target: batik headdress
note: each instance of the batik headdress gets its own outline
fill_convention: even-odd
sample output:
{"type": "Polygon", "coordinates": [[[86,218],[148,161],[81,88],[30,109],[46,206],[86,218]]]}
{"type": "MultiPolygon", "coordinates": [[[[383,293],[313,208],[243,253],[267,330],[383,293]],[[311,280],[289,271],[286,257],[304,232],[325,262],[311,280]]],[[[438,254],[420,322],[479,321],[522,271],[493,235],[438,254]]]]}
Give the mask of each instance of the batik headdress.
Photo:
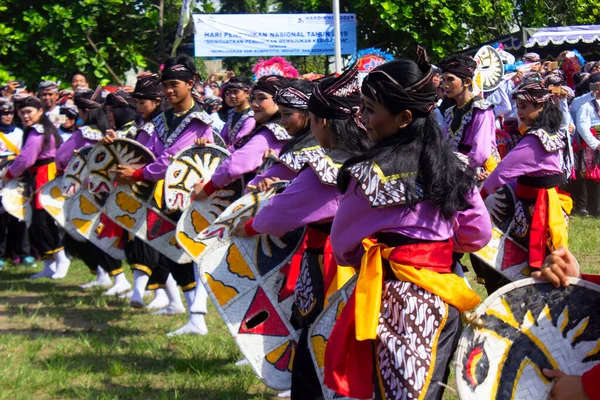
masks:
{"type": "Polygon", "coordinates": [[[347,119],[352,118],[360,128],[364,128],[360,120],[360,109],[361,103],[360,86],[358,76],[358,65],[354,63],[351,67],[338,77],[330,76],[322,79],[313,91],[308,104],[308,110],[320,118],[331,119],[347,119]]]}
{"type": "Polygon", "coordinates": [[[393,61],[376,68],[368,74],[363,83],[363,92],[370,97],[379,103],[386,105],[391,111],[399,111],[406,109],[425,113],[429,113],[434,109],[437,99],[437,94],[435,86],[433,82],[434,72],[434,68],[430,63],[424,48],[418,45],[416,63],[423,74],[423,78],[409,86],[405,87],[392,77],[394,69],[406,67],[403,61],[393,61]]]}
{"type": "Polygon", "coordinates": [[[512,94],[513,99],[516,99],[530,102],[538,104],[546,103],[550,100],[551,94],[542,82],[525,82],[518,87],[512,94]]]}

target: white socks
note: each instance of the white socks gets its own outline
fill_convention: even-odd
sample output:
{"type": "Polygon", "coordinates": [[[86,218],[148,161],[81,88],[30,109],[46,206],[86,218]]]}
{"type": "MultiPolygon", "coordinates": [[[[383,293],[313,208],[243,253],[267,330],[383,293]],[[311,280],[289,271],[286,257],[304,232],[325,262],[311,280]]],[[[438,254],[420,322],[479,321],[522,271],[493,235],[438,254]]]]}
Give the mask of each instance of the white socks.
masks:
{"type": "Polygon", "coordinates": [[[56,272],[50,277],[53,279],[62,279],[66,277],[70,265],[70,261],[66,254],[64,250],[60,250],[54,254],[54,258],[56,261],[56,272]]]}
{"type": "MultiPolygon", "coordinates": [[[[173,332],[167,334],[168,338],[169,337],[184,335],[206,335],[208,332],[204,317],[206,315],[203,313],[195,313],[189,312],[189,320],[187,324],[173,332]]],[[[191,290],[183,293],[186,295],[191,292],[196,290],[191,290]]],[[[193,295],[188,296],[193,298],[193,295]]],[[[188,297],[186,296],[186,302],[188,297]]]]}
{"type": "Polygon", "coordinates": [[[51,277],[55,274],[56,270],[56,261],[52,258],[48,258],[43,260],[44,262],[44,269],[40,272],[33,275],[28,278],[30,279],[49,278],[51,277]]]}
{"type": "Polygon", "coordinates": [[[108,287],[112,285],[112,281],[108,273],[102,268],[98,265],[96,279],[86,284],[80,286],[83,290],[95,287],[108,287]]]}
{"type": "Polygon", "coordinates": [[[116,295],[121,293],[126,292],[131,288],[131,285],[123,271],[119,274],[114,276],[115,282],[114,286],[109,289],[105,294],[105,295],[109,296],[116,295]]]}
{"type": "Polygon", "coordinates": [[[166,282],[165,289],[166,294],[169,300],[169,303],[167,307],[157,311],[153,312],[152,315],[171,315],[180,314],[185,312],[185,307],[182,302],[179,288],[176,282],[170,273],[166,282]]]}
{"type": "Polygon", "coordinates": [[[143,298],[146,287],[150,277],[146,274],[138,270],[133,270],[134,282],[134,290],[130,302],[131,307],[136,308],[144,308],[144,302],[143,298]]]}
{"type": "Polygon", "coordinates": [[[169,299],[166,293],[165,289],[159,288],[154,291],[155,296],[153,300],[145,307],[148,309],[161,309],[167,307],[169,304],[169,299]]]}
{"type": "MultiPolygon", "coordinates": [[[[208,332],[204,317],[207,312],[207,300],[208,296],[205,288],[197,278],[197,285],[195,289],[184,292],[189,312],[189,320],[187,324],[175,331],[167,334],[168,337],[183,335],[206,335],[208,332]]],[[[198,268],[195,267],[196,275],[198,275],[198,268]]]]}

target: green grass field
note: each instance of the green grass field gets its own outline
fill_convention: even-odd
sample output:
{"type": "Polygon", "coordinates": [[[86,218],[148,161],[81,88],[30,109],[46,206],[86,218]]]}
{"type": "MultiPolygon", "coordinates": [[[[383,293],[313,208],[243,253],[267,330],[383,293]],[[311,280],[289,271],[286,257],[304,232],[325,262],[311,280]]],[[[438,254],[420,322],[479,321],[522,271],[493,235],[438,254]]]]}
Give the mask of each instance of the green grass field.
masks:
{"type": "MultiPolygon", "coordinates": [[[[172,316],[150,316],[147,311],[132,310],[124,300],[103,297],[102,291],[82,292],[77,285],[92,279],[87,270],[80,262],[74,262],[66,279],[57,282],[46,279],[34,281],[27,280],[28,276],[38,270],[10,266],[0,273],[0,399],[267,399],[276,398],[276,393],[266,388],[254,375],[249,367],[235,367],[234,363],[241,355],[221,320],[210,304],[208,318],[209,336],[169,338],[164,334],[183,325],[187,319],[186,315],[172,316]]],[[[585,272],[600,273],[600,220],[574,218],[570,227],[570,246],[585,272]]],[[[451,391],[447,391],[444,399],[457,399],[451,391]]],[[[477,286],[480,293],[484,293],[483,286],[477,286]]],[[[449,386],[455,386],[452,377],[449,386]]]]}

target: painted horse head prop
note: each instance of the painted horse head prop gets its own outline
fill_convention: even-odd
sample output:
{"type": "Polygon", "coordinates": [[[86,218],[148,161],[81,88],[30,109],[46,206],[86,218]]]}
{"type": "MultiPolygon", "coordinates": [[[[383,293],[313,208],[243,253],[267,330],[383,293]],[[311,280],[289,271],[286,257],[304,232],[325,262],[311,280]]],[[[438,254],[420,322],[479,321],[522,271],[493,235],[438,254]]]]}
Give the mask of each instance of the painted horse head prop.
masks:
{"type": "Polygon", "coordinates": [[[236,201],[223,211],[213,223],[200,233],[200,239],[204,240],[216,237],[221,240],[229,238],[230,233],[243,217],[254,217],[263,206],[279,191],[285,188],[290,183],[287,181],[277,181],[266,191],[262,192],[254,191],[247,194],[236,201]]]}
{"type": "Polygon", "coordinates": [[[261,193],[252,192],[244,196],[227,208],[213,224],[203,231],[205,249],[198,261],[201,268],[201,278],[217,309],[242,352],[259,378],[269,387],[279,390],[285,390],[291,386],[291,371],[298,334],[290,322],[292,296],[281,296],[282,288],[285,284],[286,277],[284,270],[301,244],[304,237],[304,228],[299,228],[280,237],[261,235],[250,237],[229,236],[230,231],[243,216],[254,216],[267,201],[280,189],[279,185],[261,193]]]}
{"type": "MultiPolygon", "coordinates": [[[[118,169],[118,165],[125,165],[137,169],[141,168],[155,160],[154,155],[146,148],[140,144],[130,139],[115,139],[113,143],[109,144],[98,143],[88,155],[87,164],[89,172],[88,187],[89,191],[94,194],[103,192],[108,193],[112,192],[115,186],[115,174],[109,171],[118,169]]],[[[150,198],[152,194],[153,186],[147,182],[141,181],[131,185],[133,192],[142,199],[146,199],[150,198]]]]}
{"type": "Polygon", "coordinates": [[[599,286],[570,277],[570,286],[556,290],[551,284],[527,279],[508,284],[492,294],[472,313],[466,315],[468,322],[461,336],[455,358],[456,362],[455,372],[460,400],[510,400],[514,399],[531,400],[548,398],[554,382],[542,373],[543,369],[558,369],[569,375],[580,375],[600,363],[600,319],[597,314],[600,304],[599,286]]]}
{"type": "Polygon", "coordinates": [[[203,147],[196,146],[183,150],[173,157],[166,173],[164,189],[165,203],[169,210],[184,210],[191,204],[191,198],[190,194],[193,190],[195,184],[201,181],[208,181],[219,165],[231,154],[222,148],[212,145],[207,145],[203,147]]]}
{"type": "Polygon", "coordinates": [[[62,182],[62,193],[67,197],[72,196],[80,190],[87,180],[89,174],[87,166],[87,158],[94,146],[85,146],[74,153],[74,154],[64,171],[62,182]]]}

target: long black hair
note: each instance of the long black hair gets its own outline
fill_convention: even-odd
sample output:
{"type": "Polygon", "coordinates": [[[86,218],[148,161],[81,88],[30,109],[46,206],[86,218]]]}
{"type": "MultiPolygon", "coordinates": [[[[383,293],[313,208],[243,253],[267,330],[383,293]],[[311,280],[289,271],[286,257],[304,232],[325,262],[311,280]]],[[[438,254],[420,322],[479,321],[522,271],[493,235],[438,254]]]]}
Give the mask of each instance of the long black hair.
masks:
{"type": "Polygon", "coordinates": [[[110,125],[107,117],[105,111],[101,108],[92,108],[87,110],[86,117],[83,125],[88,126],[92,126],[98,129],[104,133],[109,129],[110,129],[110,125]]]}
{"type": "MultiPolygon", "coordinates": [[[[338,179],[338,187],[344,193],[347,189],[351,179],[350,170],[352,166],[364,161],[372,161],[395,174],[402,174],[399,180],[404,184],[406,192],[406,204],[413,208],[420,200],[428,200],[438,206],[443,216],[449,219],[458,211],[472,208],[466,197],[475,185],[474,170],[465,167],[454,154],[448,142],[444,139],[441,131],[432,114],[411,109],[411,103],[398,100],[383,104],[393,115],[408,109],[412,114],[412,121],[407,127],[400,129],[393,135],[382,140],[363,153],[347,161],[343,166],[338,179]],[[416,191],[417,183],[423,188],[423,199],[418,198],[416,191]]],[[[426,76],[415,62],[406,60],[399,60],[384,68],[387,64],[380,67],[399,84],[406,88],[422,80],[426,76]]],[[[375,97],[368,86],[363,83],[362,89],[363,95],[371,98],[375,97]]]]}
{"type": "Polygon", "coordinates": [[[353,118],[347,119],[327,119],[327,129],[329,129],[333,136],[334,146],[332,147],[343,150],[346,152],[355,156],[362,154],[370,148],[372,144],[365,130],[357,125],[353,118]]]}
{"type": "MultiPolygon", "coordinates": [[[[53,136],[55,145],[57,147],[64,142],[57,129],[46,114],[43,112],[37,123],[42,125],[44,132],[37,132],[44,137],[43,146],[48,146],[51,136],[53,136]]],[[[15,106],[17,110],[27,107],[31,107],[43,110],[40,100],[32,96],[21,99],[15,100],[15,106]]],[[[31,126],[24,129],[22,143],[25,144],[30,132],[35,129],[31,126]]]]}
{"type": "Polygon", "coordinates": [[[551,101],[549,101],[544,104],[544,107],[536,119],[533,123],[529,128],[532,129],[543,129],[549,133],[555,133],[560,129],[562,121],[562,113],[557,105],[551,101]]]}
{"type": "Polygon", "coordinates": [[[118,130],[122,129],[125,124],[136,121],[138,118],[138,114],[137,110],[131,107],[113,107],[112,110],[115,122],[115,128],[118,130]]]}

